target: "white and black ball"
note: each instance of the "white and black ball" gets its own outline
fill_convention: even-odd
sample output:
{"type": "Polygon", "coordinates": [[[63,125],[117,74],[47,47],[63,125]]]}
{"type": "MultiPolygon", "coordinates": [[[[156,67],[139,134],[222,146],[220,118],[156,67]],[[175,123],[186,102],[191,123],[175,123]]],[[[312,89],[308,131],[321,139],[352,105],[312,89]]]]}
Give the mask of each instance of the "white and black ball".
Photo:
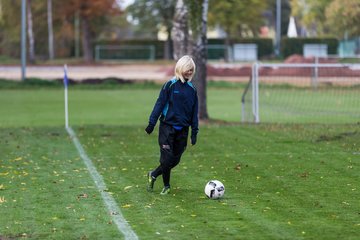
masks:
{"type": "Polygon", "coordinates": [[[225,193],[225,189],[224,184],[217,180],[210,180],[205,186],[205,193],[208,198],[213,199],[218,199],[222,197],[223,197],[224,193],[225,193]]]}

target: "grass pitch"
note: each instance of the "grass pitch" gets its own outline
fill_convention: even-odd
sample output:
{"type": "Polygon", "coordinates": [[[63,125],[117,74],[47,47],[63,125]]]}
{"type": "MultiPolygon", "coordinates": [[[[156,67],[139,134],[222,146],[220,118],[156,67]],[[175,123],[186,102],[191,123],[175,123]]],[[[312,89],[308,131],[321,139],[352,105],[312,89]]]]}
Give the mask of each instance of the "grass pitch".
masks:
{"type": "MultiPolygon", "coordinates": [[[[79,90],[70,92],[70,122],[86,152],[93,162],[126,219],[140,239],[353,239],[357,239],[360,226],[358,201],[360,197],[359,188],[360,133],[358,124],[334,124],[330,125],[298,124],[269,124],[251,125],[210,123],[201,125],[197,146],[188,146],[180,164],[172,172],[172,193],[168,196],[159,196],[162,186],[161,178],[156,181],[154,194],[146,192],[146,173],[158,164],[157,130],[149,137],[144,131],[148,116],[158,93],[158,89],[79,90]],[[216,178],[224,183],[226,190],[224,198],[216,201],[207,199],[203,192],[206,181],[216,178]]],[[[63,126],[63,93],[61,89],[1,90],[0,98],[5,105],[1,106],[0,157],[0,238],[61,239],[121,239],[122,235],[115,226],[87,169],[63,126]]],[[[221,116],[226,110],[216,103],[233,94],[235,90],[214,88],[209,90],[209,116],[221,116]]],[[[227,111],[230,118],[236,118],[232,111],[227,111]]]]}

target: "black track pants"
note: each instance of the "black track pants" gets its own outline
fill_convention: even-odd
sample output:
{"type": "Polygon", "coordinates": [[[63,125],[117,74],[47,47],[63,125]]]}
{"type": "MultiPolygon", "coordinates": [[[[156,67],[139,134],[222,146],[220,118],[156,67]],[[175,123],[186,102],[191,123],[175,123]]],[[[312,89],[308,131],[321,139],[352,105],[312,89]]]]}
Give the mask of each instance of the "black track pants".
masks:
{"type": "Polygon", "coordinates": [[[170,177],[171,169],[180,163],[180,159],[187,146],[187,141],[189,129],[190,128],[186,127],[182,128],[182,130],[175,130],[172,126],[164,124],[165,123],[160,123],[159,131],[159,135],[158,139],[160,147],[160,166],[155,169],[152,174],[155,178],[162,174],[163,178],[164,186],[170,186],[170,177]]]}

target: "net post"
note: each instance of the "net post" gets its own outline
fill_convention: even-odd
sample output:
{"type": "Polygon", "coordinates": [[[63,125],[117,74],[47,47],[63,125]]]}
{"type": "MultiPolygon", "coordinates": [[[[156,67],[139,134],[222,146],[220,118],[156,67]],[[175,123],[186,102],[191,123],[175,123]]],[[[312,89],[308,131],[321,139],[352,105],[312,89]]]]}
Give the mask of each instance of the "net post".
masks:
{"type": "Polygon", "coordinates": [[[318,80],[318,65],[319,61],[318,57],[315,56],[315,62],[313,70],[313,73],[311,79],[311,84],[314,90],[317,90],[318,80]]]}
{"type": "Polygon", "coordinates": [[[259,66],[258,62],[256,62],[253,64],[252,71],[252,76],[253,74],[252,83],[252,105],[254,120],[255,123],[259,123],[260,122],[259,113],[259,95],[258,84],[259,86],[258,79],[258,66],[259,66]]]}

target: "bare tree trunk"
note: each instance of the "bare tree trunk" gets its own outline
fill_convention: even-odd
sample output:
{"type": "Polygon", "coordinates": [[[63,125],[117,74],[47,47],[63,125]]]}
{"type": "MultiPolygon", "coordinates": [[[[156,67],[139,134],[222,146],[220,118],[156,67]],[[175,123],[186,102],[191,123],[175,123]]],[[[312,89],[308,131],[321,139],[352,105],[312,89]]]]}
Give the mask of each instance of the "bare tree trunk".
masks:
{"type": "Polygon", "coordinates": [[[29,61],[32,63],[36,62],[35,61],[35,42],[33,30],[32,12],[31,9],[31,0],[27,0],[27,10],[28,28],[29,48],[29,61]]]}
{"type": "Polygon", "coordinates": [[[78,9],[75,14],[74,21],[74,37],[75,53],[75,57],[78,58],[80,57],[80,14],[78,9]]]}
{"type": "Polygon", "coordinates": [[[86,62],[90,62],[93,60],[92,56],[91,37],[88,19],[84,18],[81,19],[82,27],[82,40],[84,59],[86,62]]]}
{"type": "Polygon", "coordinates": [[[52,11],[52,0],[48,0],[47,3],[47,8],[48,26],[48,43],[49,55],[49,59],[52,60],[54,59],[54,45],[53,28],[52,11]]]}
{"type": "Polygon", "coordinates": [[[208,4],[208,0],[203,0],[201,11],[202,11],[201,15],[200,32],[196,34],[196,38],[193,43],[193,48],[192,52],[197,66],[196,76],[195,77],[194,82],[197,88],[199,101],[199,119],[204,120],[210,119],[207,110],[207,97],[206,93],[207,77],[207,22],[208,4]]]}
{"type": "Polygon", "coordinates": [[[2,0],[0,0],[0,23],[4,22],[3,21],[3,7],[2,0]]]}
{"type": "Polygon", "coordinates": [[[182,57],[182,56],[190,53],[190,41],[189,37],[188,14],[188,10],[183,0],[177,0],[174,18],[173,26],[171,36],[172,34],[173,46],[173,56],[175,60],[177,60],[182,57]]]}

